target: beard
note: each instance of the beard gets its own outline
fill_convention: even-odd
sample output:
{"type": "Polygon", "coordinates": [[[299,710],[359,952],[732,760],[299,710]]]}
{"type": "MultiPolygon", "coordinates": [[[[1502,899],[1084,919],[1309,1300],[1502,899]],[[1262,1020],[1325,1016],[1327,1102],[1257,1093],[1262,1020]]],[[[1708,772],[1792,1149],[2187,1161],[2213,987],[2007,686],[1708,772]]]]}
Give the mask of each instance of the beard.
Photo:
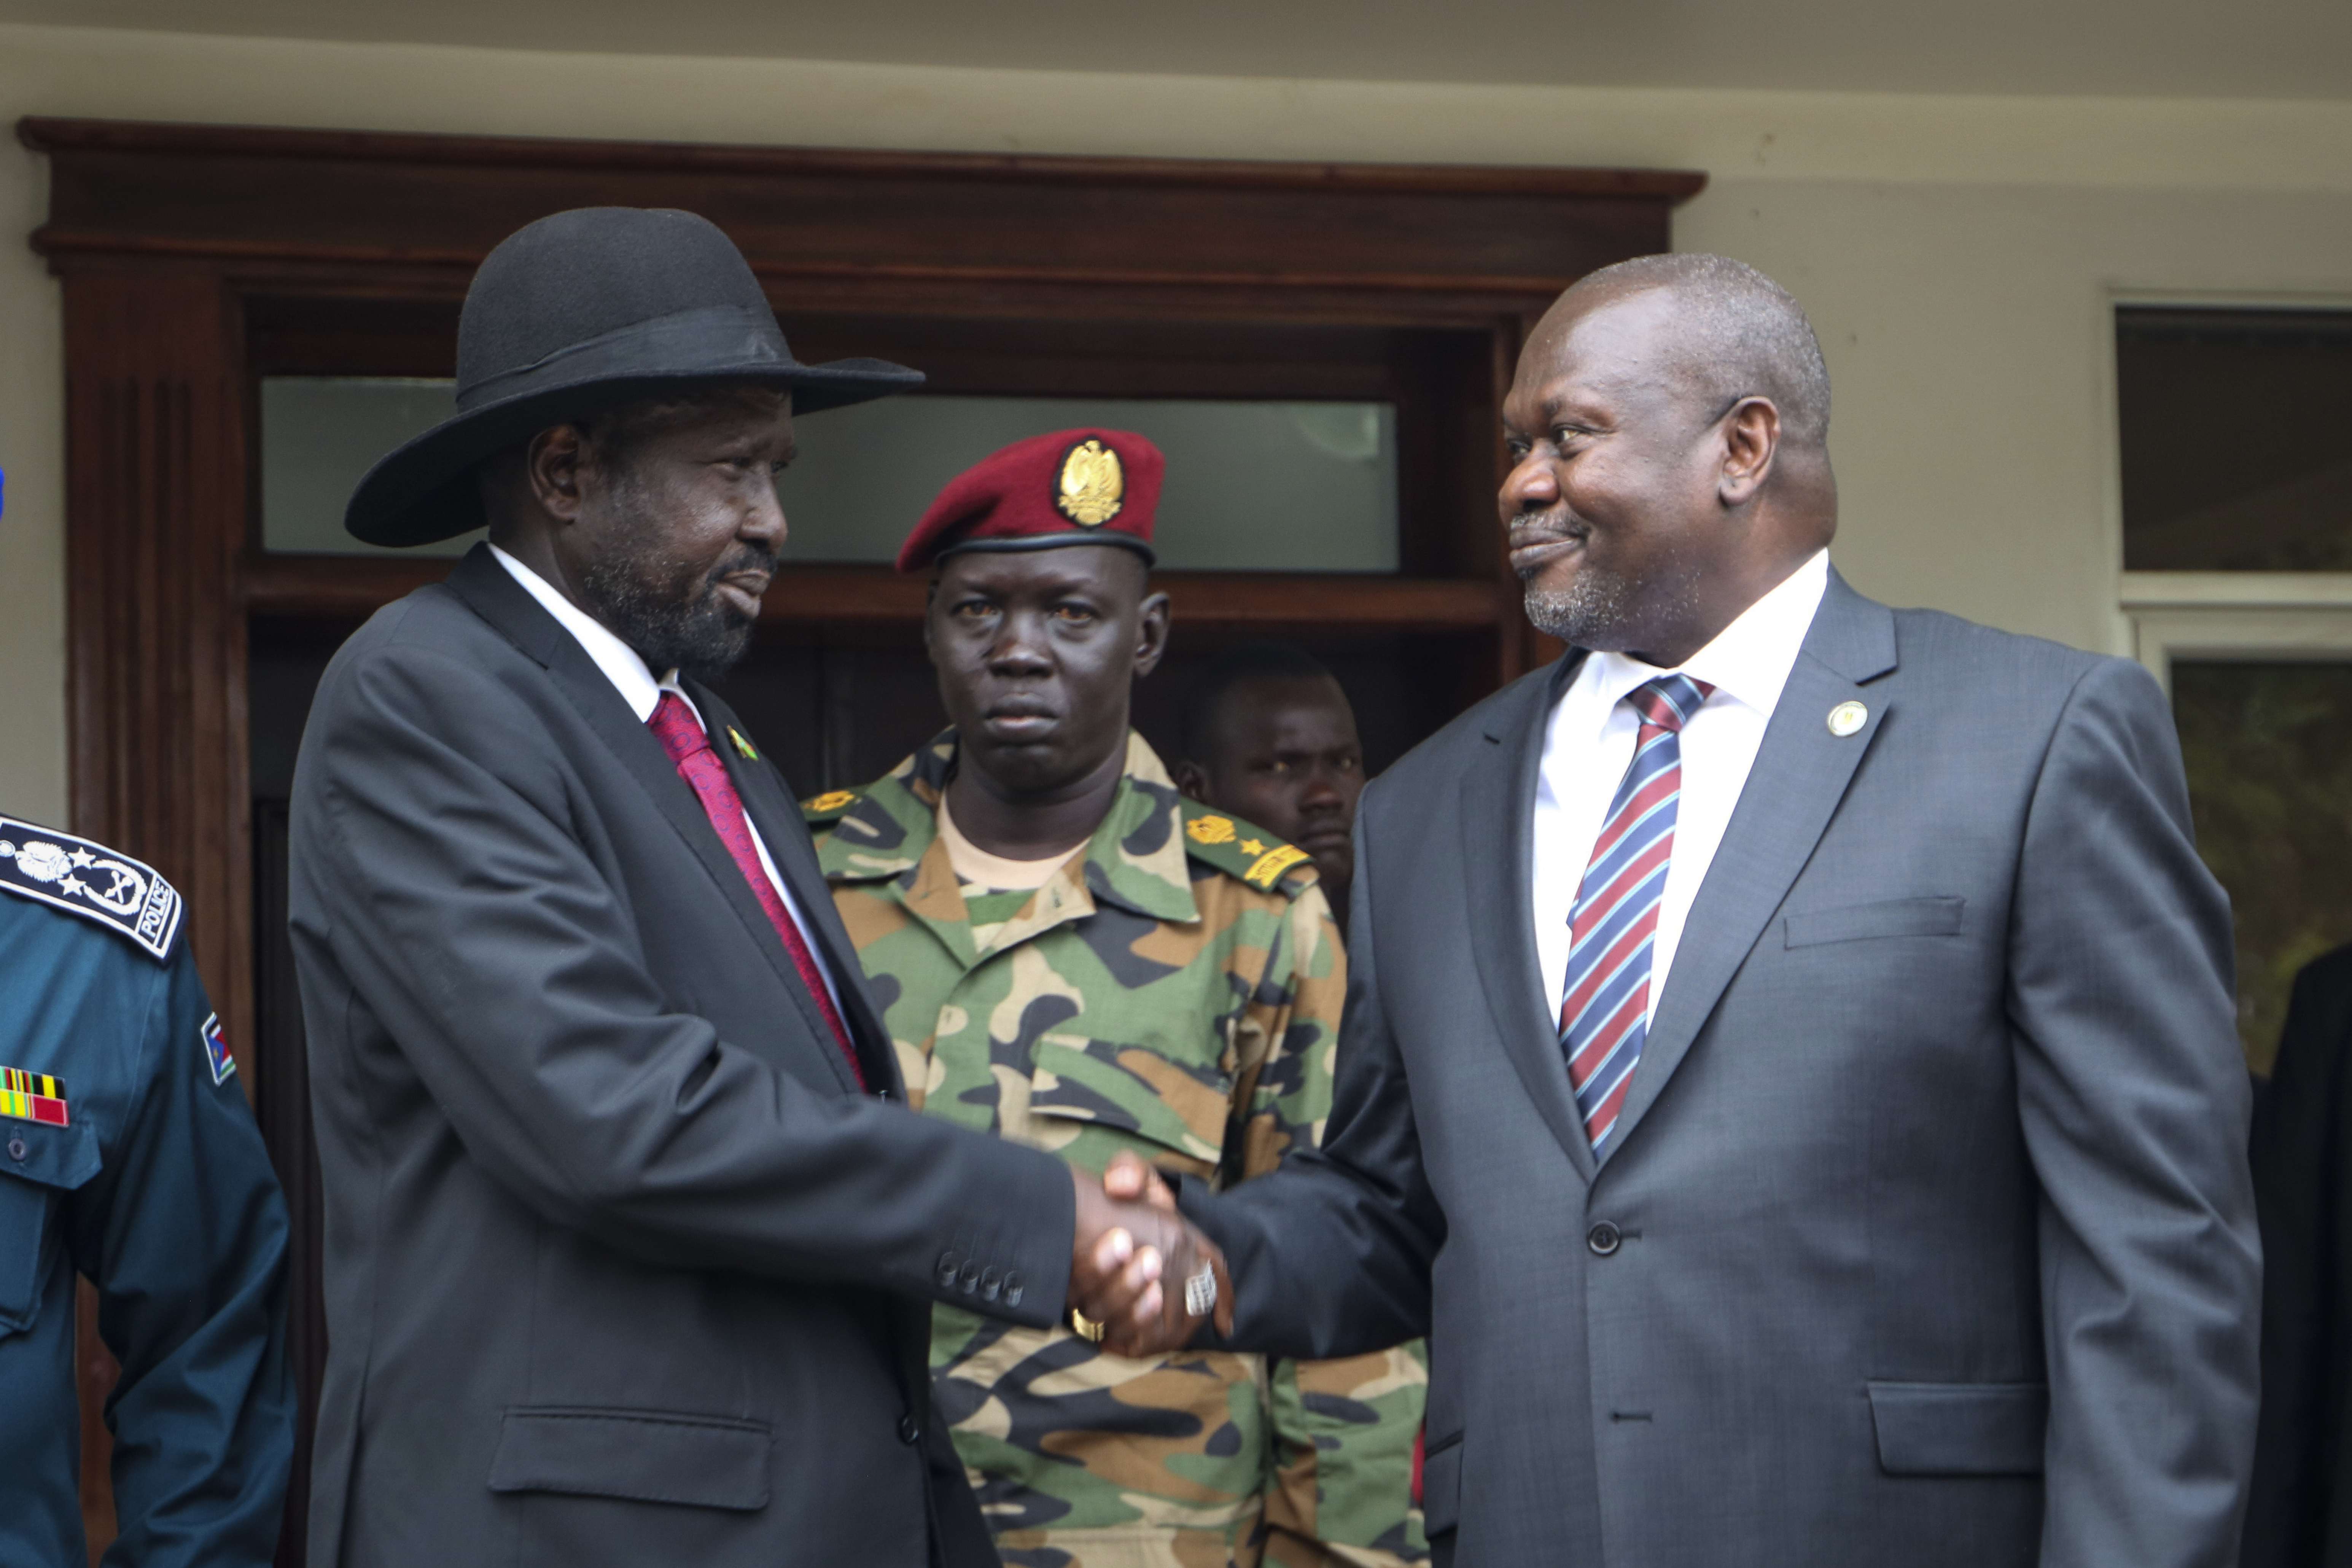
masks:
{"type": "Polygon", "coordinates": [[[623,531],[625,542],[584,569],[581,584],[593,616],[643,657],[657,679],[671,668],[701,681],[725,675],[746,653],[755,627],[755,617],[743,614],[719,595],[719,583],[734,573],[754,568],[773,573],[777,552],[746,542],[707,569],[668,554],[661,548],[656,529],[646,519],[645,526],[623,531]]]}
{"type": "Polygon", "coordinates": [[[1629,583],[1621,575],[1593,566],[1589,558],[1566,587],[1547,585],[1538,571],[1523,578],[1523,604],[1528,619],[1537,629],[1574,647],[1588,648],[1621,647],[1629,607],[1633,598],[1629,583]]]}

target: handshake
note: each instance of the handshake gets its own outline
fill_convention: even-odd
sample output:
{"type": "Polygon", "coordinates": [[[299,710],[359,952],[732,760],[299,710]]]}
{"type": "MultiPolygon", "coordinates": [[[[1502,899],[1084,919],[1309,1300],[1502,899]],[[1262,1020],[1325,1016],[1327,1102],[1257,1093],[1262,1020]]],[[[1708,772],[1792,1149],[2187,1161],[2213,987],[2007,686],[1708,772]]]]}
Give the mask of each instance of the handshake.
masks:
{"type": "Polygon", "coordinates": [[[1220,1333],[1231,1332],[1234,1291],[1222,1252],[1177,1212],[1172,1192],[1156,1171],[1132,1153],[1116,1154],[1098,1184],[1083,1170],[1071,1170],[1077,1202],[1067,1302],[1075,1330],[1112,1353],[1135,1357],[1162,1356],[1187,1344],[1204,1321],[1213,1320],[1220,1333]]]}

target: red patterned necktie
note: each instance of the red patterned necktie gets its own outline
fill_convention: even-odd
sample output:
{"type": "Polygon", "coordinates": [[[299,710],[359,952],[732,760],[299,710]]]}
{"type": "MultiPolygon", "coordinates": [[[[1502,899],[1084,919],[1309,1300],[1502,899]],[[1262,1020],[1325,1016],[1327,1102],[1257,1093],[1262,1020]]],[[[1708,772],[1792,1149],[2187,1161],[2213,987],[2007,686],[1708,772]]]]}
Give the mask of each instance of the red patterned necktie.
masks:
{"type": "Polygon", "coordinates": [[[1646,683],[1624,699],[1640,717],[1634,757],[1623,776],[1590,858],[1571,913],[1571,941],[1560,1012],[1560,1039],[1578,1107],[1596,1158],[1604,1152],[1644,1042],[1651,986],[1652,953],[1663,891],[1670,866],[1681,781],[1679,734],[1715,688],[1675,673],[1646,683]]]}
{"type": "Polygon", "coordinates": [[[740,800],[708,735],[685,700],[676,693],[665,691],[647,723],[685,781],[692,787],[711,824],[774,927],[799,975],[808,988],[863,1090],[867,1085],[851,1040],[804,935],[763,868],[740,800]]]}

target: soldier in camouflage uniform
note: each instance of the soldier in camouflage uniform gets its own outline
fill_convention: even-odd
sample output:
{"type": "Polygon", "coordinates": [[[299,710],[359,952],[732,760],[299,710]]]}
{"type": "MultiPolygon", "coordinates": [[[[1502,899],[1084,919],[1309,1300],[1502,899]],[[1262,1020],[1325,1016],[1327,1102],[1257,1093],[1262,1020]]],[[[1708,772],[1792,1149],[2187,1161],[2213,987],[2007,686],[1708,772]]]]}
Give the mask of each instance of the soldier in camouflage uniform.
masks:
{"type": "MultiPolygon", "coordinates": [[[[1183,795],[1211,809],[1269,826],[1311,854],[1344,934],[1353,858],[1350,832],[1364,782],[1360,740],[1349,698],[1328,668],[1302,648],[1257,641],[1228,648],[1202,671],[1187,700],[1181,756],[1171,771],[1183,795]]],[[[1428,1383],[1424,1341],[1388,1351],[1329,1363],[1277,1363],[1271,1378],[1277,1436],[1276,1482],[1267,1494],[1264,1522],[1266,1561],[1288,1568],[1316,1568],[1331,1562],[1426,1562],[1428,1552],[1412,1488],[1428,1383]]]]}
{"type": "MultiPolygon", "coordinates": [[[[873,785],[806,802],[825,873],[892,1035],[913,1104],[924,1111],[1050,1150],[1093,1173],[1121,1149],[1223,1185],[1271,1170],[1288,1148],[1318,1136],[1328,1108],[1345,963],[1308,856],[1236,818],[1182,801],[1153,750],[1127,727],[1129,685],[1165,647],[1167,601],[1143,592],[1160,455],[1139,437],[1098,430],[1063,433],[1011,447],[948,487],[900,553],[902,570],[940,565],[926,627],[952,727],[873,785]]],[[[1261,1519],[1283,1415],[1302,1423],[1292,1442],[1312,1446],[1315,1399],[1275,1395],[1259,1357],[1189,1350],[1155,1362],[1114,1357],[1069,1329],[1013,1330],[972,1313],[940,1308],[932,1349],[938,1396],[1007,1563],[1024,1568],[1249,1568],[1262,1560],[1261,1519]]],[[[1394,1563],[1400,1556],[1335,1552],[1330,1562],[1394,1563]]]]}

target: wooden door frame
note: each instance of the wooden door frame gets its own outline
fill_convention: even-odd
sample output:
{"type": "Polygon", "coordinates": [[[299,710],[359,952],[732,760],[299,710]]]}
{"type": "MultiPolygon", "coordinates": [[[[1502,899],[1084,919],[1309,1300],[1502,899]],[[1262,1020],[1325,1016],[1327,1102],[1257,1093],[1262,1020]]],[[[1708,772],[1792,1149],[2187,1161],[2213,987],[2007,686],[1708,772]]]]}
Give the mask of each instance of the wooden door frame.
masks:
{"type": "MultiPolygon", "coordinates": [[[[60,281],[64,306],[69,826],[153,863],[187,898],[189,939],[252,1090],[271,1074],[257,1054],[252,826],[248,782],[247,631],[253,616],[358,616],[446,571],[446,562],[263,555],[257,540],[247,305],[260,300],[455,301],[496,241],[541,215],[581,205],[687,206],[730,232],[780,308],[814,312],[1475,328],[1493,342],[1490,394],[1499,399],[1526,330],[1563,288],[1599,265],[1670,247],[1670,211],[1706,184],[1689,172],[1071,158],[584,142],[161,124],[32,117],[18,121],[19,140],[50,158],[50,212],[30,239],[60,281]]],[[[1369,627],[1492,634],[1496,685],[1553,651],[1519,619],[1517,585],[1497,558],[1473,574],[1425,578],[1168,574],[1186,624],[1258,627],[1369,627]]],[[[766,617],[851,626],[919,617],[922,587],[880,568],[815,567],[780,576],[766,617]]],[[[104,1488],[100,1450],[84,1489],[104,1488]]]]}

